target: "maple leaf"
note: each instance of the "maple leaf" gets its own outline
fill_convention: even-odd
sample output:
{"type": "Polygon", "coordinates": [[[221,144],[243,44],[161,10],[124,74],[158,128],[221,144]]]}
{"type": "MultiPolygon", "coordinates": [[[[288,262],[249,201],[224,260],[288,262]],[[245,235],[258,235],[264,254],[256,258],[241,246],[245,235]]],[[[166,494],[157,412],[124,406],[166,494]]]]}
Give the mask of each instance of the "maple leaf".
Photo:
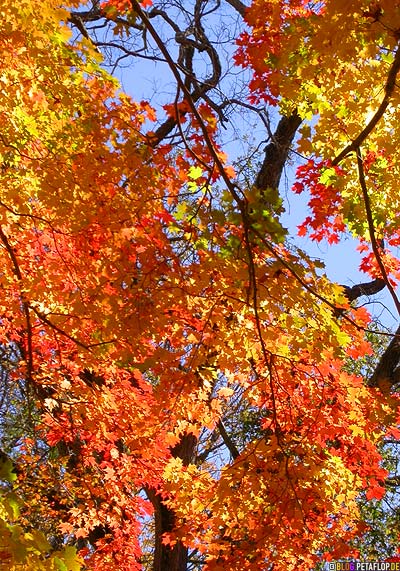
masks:
{"type": "Polygon", "coordinates": [[[33,566],[80,568],[81,563],[72,546],[53,554],[46,538],[64,535],[59,544],[85,544],[85,566],[95,571],[136,570],[153,555],[155,569],[163,565],[171,571],[193,551],[207,569],[314,568],[325,549],[341,556],[361,527],[357,499],[364,491],[368,501],[383,498],[385,477],[379,443],[386,433],[397,438],[398,402],[392,392],[397,364],[371,387],[349,371],[353,362],[364,364],[373,349],[364,336],[372,317],[324,275],[322,265],[287,241],[279,219],[283,210],[278,185],[302,120],[298,151],[307,157],[298,167],[293,192],[307,197],[309,210],[298,234],[333,245],[349,233],[360,241],[361,269],[388,285],[395,303],[400,264],[394,250],[400,243],[398,74],[400,13],[396,2],[382,1],[377,9],[334,0],[312,3],[296,0],[254,0],[246,11],[239,1],[228,5],[246,18],[245,30],[237,39],[235,60],[251,75],[249,101],[273,104],[283,114],[274,133],[261,108],[240,100],[238,105],[262,117],[268,142],[257,167],[253,149],[231,166],[222,130],[238,100],[223,95],[225,77],[214,39],[209,41],[204,19],[210,14],[196,5],[193,15],[179,6],[148,11],[151,1],[108,0],[89,13],[72,0],[70,14],[53,0],[45,0],[39,11],[33,2],[5,1],[0,26],[0,158],[0,242],[1,246],[0,337],[6,399],[21,414],[21,423],[7,422],[18,472],[14,477],[8,457],[3,463],[5,490],[0,490],[1,536],[14,538],[1,552],[16,559],[29,551],[33,566]],[[125,31],[144,44],[135,53],[167,63],[176,82],[174,97],[155,106],[130,98],[100,64],[101,35],[91,42],[90,35],[108,29],[115,31],[116,41],[125,31]],[[23,502],[21,525],[7,520],[19,519],[18,500],[9,489],[15,479],[23,502]],[[176,41],[163,39],[169,25],[176,41]],[[80,32],[72,35],[65,22],[80,32]]]}

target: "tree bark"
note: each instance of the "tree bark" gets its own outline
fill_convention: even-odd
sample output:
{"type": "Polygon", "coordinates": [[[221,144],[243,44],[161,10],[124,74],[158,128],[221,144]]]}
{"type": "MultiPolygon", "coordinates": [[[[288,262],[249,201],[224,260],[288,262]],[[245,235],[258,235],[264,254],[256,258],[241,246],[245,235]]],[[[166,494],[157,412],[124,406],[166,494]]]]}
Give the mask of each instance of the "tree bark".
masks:
{"type": "MultiPolygon", "coordinates": [[[[163,544],[162,540],[165,533],[169,533],[174,530],[176,518],[173,510],[167,507],[163,502],[162,498],[153,490],[146,490],[147,494],[154,507],[155,515],[155,543],[153,565],[153,571],[186,571],[188,563],[188,548],[178,541],[174,547],[163,544]]],[[[181,458],[185,467],[192,461],[197,440],[193,434],[187,434],[182,437],[180,442],[171,450],[172,454],[175,458],[181,458]]]]}
{"type": "Polygon", "coordinates": [[[367,384],[372,387],[379,387],[384,391],[393,386],[399,383],[400,379],[400,326],[399,326],[376,367],[373,374],[367,384]]]}
{"type": "MultiPolygon", "coordinates": [[[[382,355],[371,376],[367,381],[367,385],[371,387],[378,387],[384,392],[390,392],[391,387],[400,383],[400,325],[396,331],[386,349],[382,355]]],[[[358,284],[351,287],[347,286],[343,286],[345,295],[350,302],[364,295],[374,295],[385,288],[386,282],[381,278],[377,278],[371,282],[358,284]]]]}
{"type": "MultiPolygon", "coordinates": [[[[400,325],[394,334],[392,339],[378,362],[372,375],[367,381],[367,385],[371,387],[379,387],[384,393],[389,393],[392,387],[400,383],[400,325]]],[[[350,302],[364,295],[373,295],[384,289],[386,283],[382,278],[378,278],[370,282],[358,284],[351,287],[343,286],[345,295],[350,302]]]]}
{"type": "Polygon", "coordinates": [[[255,182],[255,186],[261,190],[272,189],[278,189],[282,173],[289,155],[291,145],[298,129],[302,121],[296,111],[289,116],[282,116],[276,128],[275,133],[271,136],[271,140],[264,150],[264,157],[262,165],[257,175],[255,182]]]}

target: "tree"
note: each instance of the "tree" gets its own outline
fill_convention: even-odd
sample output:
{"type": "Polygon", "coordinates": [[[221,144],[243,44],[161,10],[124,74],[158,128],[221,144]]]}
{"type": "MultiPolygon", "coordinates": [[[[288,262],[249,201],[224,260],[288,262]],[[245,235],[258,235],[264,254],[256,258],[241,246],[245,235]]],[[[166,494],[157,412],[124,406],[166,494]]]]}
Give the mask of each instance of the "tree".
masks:
{"type": "MultiPolygon", "coordinates": [[[[352,542],[364,529],[357,501],[362,493],[368,502],[384,497],[387,472],[382,464],[381,446],[384,438],[398,439],[399,330],[392,335],[369,379],[348,369],[349,359],[362,360],[374,350],[367,338],[372,316],[355,301],[386,288],[400,314],[396,288],[399,273],[398,112],[400,7],[391,1],[323,2],[255,0],[249,8],[239,1],[186,3],[112,0],[83,6],[72,1],[62,10],[55,0],[44,0],[39,8],[28,0],[22,3],[5,2],[0,26],[1,136],[0,232],[2,268],[0,336],[4,354],[10,354],[7,382],[23,388],[11,393],[27,403],[30,431],[8,450],[19,471],[14,490],[24,502],[19,538],[34,524],[53,536],[54,545],[76,546],[88,569],[178,571],[189,569],[307,569],[323,559],[355,555],[352,542]],[[298,232],[333,244],[350,233],[359,243],[366,282],[352,287],[331,283],[318,263],[295,245],[281,223],[283,205],[278,186],[293,149],[302,158],[292,190],[309,194],[309,214],[298,232]],[[150,58],[168,65],[176,91],[158,114],[147,101],[134,101],[102,66],[102,48],[112,69],[126,56],[150,58]],[[239,107],[257,114],[269,139],[254,163],[251,147],[234,166],[227,157],[221,128],[239,107]],[[231,39],[236,64],[252,77],[247,94],[239,82],[230,97],[224,95],[226,72],[221,58],[224,37],[231,39]],[[227,31],[219,46],[211,31],[210,18],[221,18],[227,31]],[[264,104],[281,115],[272,129],[264,104]]],[[[80,565],[74,551],[69,551],[62,568],[80,565]]],[[[6,544],[3,555],[15,560],[16,546],[6,544]]],[[[41,562],[49,558],[48,544],[37,553],[41,562]]]]}

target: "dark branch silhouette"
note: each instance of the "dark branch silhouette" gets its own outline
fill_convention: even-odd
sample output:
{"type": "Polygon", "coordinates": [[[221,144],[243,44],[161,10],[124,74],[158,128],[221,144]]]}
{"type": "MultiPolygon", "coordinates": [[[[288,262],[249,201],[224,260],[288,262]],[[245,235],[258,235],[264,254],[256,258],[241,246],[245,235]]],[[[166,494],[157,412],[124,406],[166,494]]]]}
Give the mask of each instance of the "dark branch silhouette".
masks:
{"type": "Polygon", "coordinates": [[[296,132],[302,121],[296,111],[289,116],[283,116],[280,120],[274,134],[271,135],[271,142],[264,148],[264,157],[262,165],[255,180],[255,186],[261,190],[272,189],[278,189],[283,170],[289,155],[290,148],[295,136],[296,132]]]}
{"type": "Polygon", "coordinates": [[[370,282],[357,284],[351,287],[343,285],[345,297],[351,302],[357,299],[362,296],[369,296],[374,295],[384,289],[387,283],[382,278],[378,278],[370,282]]]}
{"type": "Polygon", "coordinates": [[[392,339],[379,361],[372,375],[367,382],[368,386],[373,387],[379,387],[385,390],[394,386],[400,382],[400,325],[396,331],[392,339]]]}

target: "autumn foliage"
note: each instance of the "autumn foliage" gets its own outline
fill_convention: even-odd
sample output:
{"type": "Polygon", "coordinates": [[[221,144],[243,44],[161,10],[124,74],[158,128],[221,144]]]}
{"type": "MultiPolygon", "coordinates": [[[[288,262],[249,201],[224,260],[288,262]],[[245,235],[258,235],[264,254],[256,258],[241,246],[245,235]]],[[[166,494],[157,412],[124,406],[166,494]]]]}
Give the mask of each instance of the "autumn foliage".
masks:
{"type": "MultiPolygon", "coordinates": [[[[158,114],[147,101],[134,101],[101,66],[101,57],[88,38],[77,40],[70,30],[69,13],[81,3],[71,2],[61,10],[56,0],[13,2],[3,2],[0,41],[0,172],[1,346],[14,352],[8,375],[22,390],[33,430],[21,436],[13,454],[17,478],[3,462],[0,514],[0,556],[11,568],[120,570],[151,569],[144,554],[155,553],[163,571],[187,569],[182,562],[172,568],[173,552],[197,552],[200,570],[309,569],[322,559],[351,556],[351,539],[364,531],[356,500],[363,491],[368,499],[383,498],[385,476],[379,446],[386,433],[398,426],[397,399],[390,379],[379,378],[373,384],[350,372],[347,364],[372,353],[366,338],[371,316],[364,308],[349,303],[342,286],[329,282],[320,265],[290,242],[279,220],[281,206],[274,189],[243,183],[221,145],[218,113],[210,105],[189,98],[183,81],[179,86],[182,97],[165,108],[166,115],[185,125],[184,147],[157,138],[158,114]],[[238,402],[257,419],[254,435],[239,446],[223,427],[238,402]],[[226,451],[214,457],[203,453],[223,439],[226,451]]],[[[255,0],[245,13],[246,29],[237,37],[235,63],[252,71],[250,104],[269,103],[286,118],[296,113],[300,127],[294,148],[304,156],[293,189],[309,199],[309,213],[298,233],[334,244],[349,233],[359,241],[367,280],[382,279],[400,311],[395,290],[400,270],[395,248],[400,244],[399,131],[400,7],[394,0],[343,2],[255,0]]],[[[156,33],[146,13],[151,3],[108,1],[101,7],[112,23],[132,11],[151,35],[156,33]]]]}

